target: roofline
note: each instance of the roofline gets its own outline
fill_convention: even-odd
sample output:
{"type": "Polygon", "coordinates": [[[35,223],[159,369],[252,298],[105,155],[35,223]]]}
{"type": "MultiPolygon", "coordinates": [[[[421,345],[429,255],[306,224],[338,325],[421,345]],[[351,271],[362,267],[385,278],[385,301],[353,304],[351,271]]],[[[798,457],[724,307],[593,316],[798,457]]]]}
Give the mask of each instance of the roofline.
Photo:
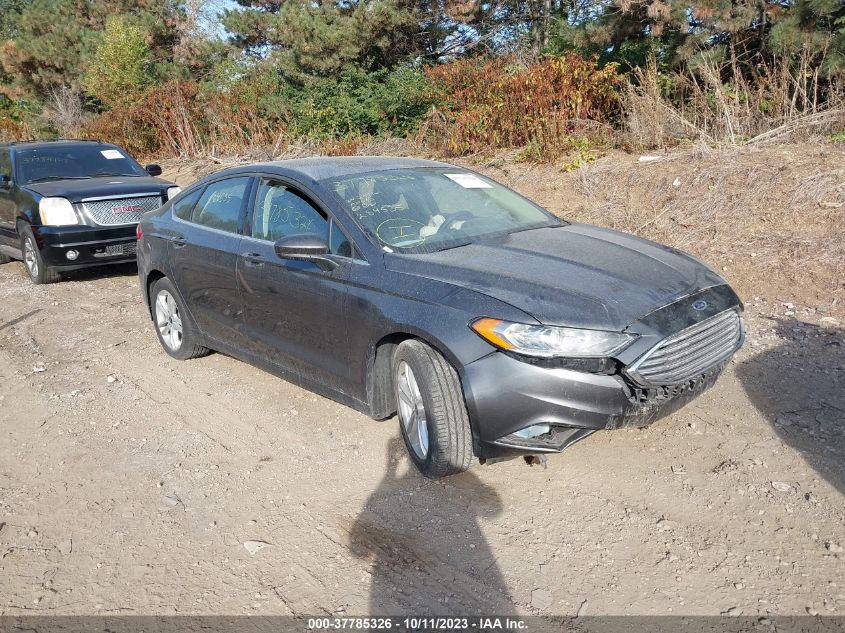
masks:
{"type": "Polygon", "coordinates": [[[0,145],[9,146],[21,144],[47,144],[55,142],[86,142],[104,144],[104,141],[100,139],[86,139],[64,138],[58,138],[54,139],[30,139],[1,142],[0,145]]]}

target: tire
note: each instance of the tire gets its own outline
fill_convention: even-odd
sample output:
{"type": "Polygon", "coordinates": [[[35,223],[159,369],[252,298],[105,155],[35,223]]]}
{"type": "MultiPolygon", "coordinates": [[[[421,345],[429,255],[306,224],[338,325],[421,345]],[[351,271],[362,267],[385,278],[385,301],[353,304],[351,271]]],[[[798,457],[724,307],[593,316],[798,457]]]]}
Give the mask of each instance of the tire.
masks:
{"type": "Polygon", "coordinates": [[[27,225],[19,224],[19,233],[21,241],[21,249],[25,268],[31,280],[35,284],[45,284],[54,283],[60,281],[61,277],[59,273],[49,267],[44,261],[39,249],[31,228],[27,225]]]}
{"type": "Polygon", "coordinates": [[[161,278],[153,284],[150,293],[151,314],[156,333],[163,348],[170,356],[179,360],[186,360],[201,357],[210,353],[209,349],[199,343],[199,336],[197,328],[184,306],[172,283],[166,278],[161,278]]]}
{"type": "Polygon", "coordinates": [[[473,456],[472,435],[462,389],[457,373],[448,361],[436,350],[419,340],[408,340],[400,344],[395,351],[392,367],[393,383],[401,432],[411,459],[424,476],[431,478],[438,478],[466,471],[470,467],[473,456]],[[425,437],[419,433],[421,428],[425,428],[425,437]]]}

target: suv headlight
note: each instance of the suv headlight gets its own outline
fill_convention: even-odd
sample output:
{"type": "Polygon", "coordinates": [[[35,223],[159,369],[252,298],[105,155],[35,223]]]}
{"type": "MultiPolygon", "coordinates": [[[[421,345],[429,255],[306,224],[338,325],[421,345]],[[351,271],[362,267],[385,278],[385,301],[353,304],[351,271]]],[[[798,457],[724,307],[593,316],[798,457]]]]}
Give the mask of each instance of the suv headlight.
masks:
{"type": "Polygon", "coordinates": [[[39,212],[42,224],[52,226],[75,225],[80,223],[71,203],[68,199],[59,197],[45,197],[40,200],[39,207],[39,212]]]}
{"type": "Polygon", "coordinates": [[[166,195],[168,201],[173,199],[176,196],[182,191],[181,187],[175,186],[167,189],[166,195]]]}
{"type": "Polygon", "coordinates": [[[546,358],[559,357],[607,357],[622,350],[633,342],[637,337],[631,334],[574,328],[514,323],[491,318],[482,318],[473,322],[470,326],[474,331],[491,344],[502,349],[529,356],[546,358]]]}

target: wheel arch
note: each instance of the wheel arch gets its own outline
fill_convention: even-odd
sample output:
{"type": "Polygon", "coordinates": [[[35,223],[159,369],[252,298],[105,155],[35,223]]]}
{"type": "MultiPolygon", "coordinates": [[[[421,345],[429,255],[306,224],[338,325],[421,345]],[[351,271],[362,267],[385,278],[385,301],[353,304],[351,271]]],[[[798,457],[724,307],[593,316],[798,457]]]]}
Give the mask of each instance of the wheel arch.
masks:
{"type": "Polygon", "coordinates": [[[148,307],[151,319],[153,318],[151,293],[152,287],[159,280],[168,277],[163,272],[157,269],[153,269],[147,274],[143,288],[145,301],[148,307]]]}
{"type": "MultiPolygon", "coordinates": [[[[407,327],[397,329],[383,336],[373,345],[367,366],[367,397],[370,409],[370,415],[375,419],[386,419],[396,414],[396,406],[393,394],[393,384],[392,361],[394,353],[399,344],[407,340],[419,340],[431,347],[443,356],[454,368],[461,383],[462,394],[466,399],[460,365],[444,343],[413,328],[407,327]]],[[[470,425],[474,441],[478,438],[476,426],[472,415],[469,415],[470,425]]]]}

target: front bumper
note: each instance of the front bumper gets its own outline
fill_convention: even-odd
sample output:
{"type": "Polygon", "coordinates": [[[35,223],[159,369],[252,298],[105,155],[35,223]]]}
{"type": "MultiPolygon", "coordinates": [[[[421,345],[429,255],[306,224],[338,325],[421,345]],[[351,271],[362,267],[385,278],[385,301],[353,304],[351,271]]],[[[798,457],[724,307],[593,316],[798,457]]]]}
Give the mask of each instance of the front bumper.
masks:
{"type": "Polygon", "coordinates": [[[513,455],[557,452],[598,430],[646,426],[676,411],[715,383],[724,366],[715,367],[681,385],[648,389],[638,388],[618,374],[608,375],[586,373],[563,368],[547,367],[526,363],[500,352],[495,352],[464,367],[461,376],[469,413],[476,432],[476,451],[479,457],[487,458],[513,455]],[[513,436],[517,431],[537,424],[549,424],[551,432],[540,437],[528,439],[513,436]]]}
{"type": "Polygon", "coordinates": [[[47,265],[56,270],[70,270],[113,263],[132,262],[136,261],[136,225],[131,225],[104,228],[87,226],[32,226],[42,257],[47,265]],[[68,251],[76,251],[77,257],[72,260],[67,257],[68,251]]]}

